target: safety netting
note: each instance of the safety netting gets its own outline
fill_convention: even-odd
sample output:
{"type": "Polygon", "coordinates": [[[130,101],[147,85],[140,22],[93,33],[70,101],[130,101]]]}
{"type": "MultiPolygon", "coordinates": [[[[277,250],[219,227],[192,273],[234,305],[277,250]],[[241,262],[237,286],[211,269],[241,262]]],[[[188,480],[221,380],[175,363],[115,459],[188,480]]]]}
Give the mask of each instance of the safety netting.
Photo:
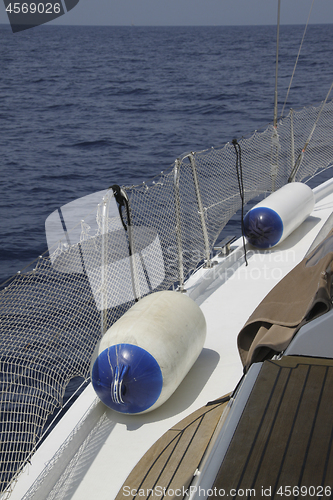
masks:
{"type": "Polygon", "coordinates": [[[333,100],[322,105],[291,112],[275,126],[270,125],[262,132],[255,132],[251,137],[228,143],[222,148],[184,154],[167,170],[149,182],[136,186],[113,187],[74,201],[60,208],[48,217],[46,224],[48,254],[38,258],[30,271],[16,275],[0,292],[0,314],[1,336],[0,367],[1,401],[0,492],[9,497],[12,485],[38,444],[48,417],[62,405],[66,386],[75,377],[89,378],[90,360],[95,346],[103,333],[137,300],[150,293],[179,286],[198,264],[208,260],[213,247],[223,228],[244,202],[279,188],[290,180],[302,181],[333,163],[333,100]]]}

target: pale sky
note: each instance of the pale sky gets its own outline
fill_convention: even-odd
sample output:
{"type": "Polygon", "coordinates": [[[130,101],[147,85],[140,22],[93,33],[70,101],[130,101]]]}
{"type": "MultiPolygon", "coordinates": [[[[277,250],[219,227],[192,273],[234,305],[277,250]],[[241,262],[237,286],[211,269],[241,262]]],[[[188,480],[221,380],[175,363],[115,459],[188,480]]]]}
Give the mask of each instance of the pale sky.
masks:
{"type": "MultiPolygon", "coordinates": [[[[278,0],[80,0],[76,7],[64,15],[53,21],[52,24],[82,25],[113,25],[164,26],[179,25],[183,26],[190,25],[276,25],[278,0]]],[[[313,0],[281,0],[281,24],[305,24],[307,20],[313,0]]],[[[333,0],[315,0],[310,19],[310,24],[325,23],[333,23],[333,0]]],[[[4,3],[0,0],[0,24],[9,24],[4,3]]]]}

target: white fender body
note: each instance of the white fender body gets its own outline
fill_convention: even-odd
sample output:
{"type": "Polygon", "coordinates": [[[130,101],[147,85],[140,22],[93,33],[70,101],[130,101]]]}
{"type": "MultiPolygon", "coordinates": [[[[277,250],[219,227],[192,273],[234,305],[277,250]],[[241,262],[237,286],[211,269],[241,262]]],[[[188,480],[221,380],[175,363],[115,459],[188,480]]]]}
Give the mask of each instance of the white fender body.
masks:
{"type": "Polygon", "coordinates": [[[105,404],[115,410],[124,413],[140,413],[153,410],[166,401],[176,389],[198,357],[204,344],[206,333],[206,324],[204,316],[199,307],[192,299],[182,293],[171,291],[163,291],[150,294],[139,301],[124,314],[104,335],[94,351],[91,363],[91,378],[96,393],[105,404]]]}

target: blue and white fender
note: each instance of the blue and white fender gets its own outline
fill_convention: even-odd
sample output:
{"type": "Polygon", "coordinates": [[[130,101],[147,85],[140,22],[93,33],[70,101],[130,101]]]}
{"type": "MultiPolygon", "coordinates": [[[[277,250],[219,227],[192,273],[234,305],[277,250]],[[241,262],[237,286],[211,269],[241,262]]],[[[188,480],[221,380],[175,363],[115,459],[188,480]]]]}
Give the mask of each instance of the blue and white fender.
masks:
{"type": "Polygon", "coordinates": [[[288,236],[310,215],[313,210],[315,203],[315,196],[312,190],[308,185],[297,182],[287,184],[270,195],[264,200],[259,203],[248,212],[244,218],[244,234],[249,243],[260,249],[265,249],[273,247],[284,240],[288,236]]]}
{"type": "Polygon", "coordinates": [[[198,305],[186,295],[173,291],[163,291],[150,294],[139,301],[124,314],[104,335],[95,349],[91,362],[91,378],[93,386],[98,396],[105,405],[121,413],[134,414],[151,411],[164,403],[177,388],[198,357],[203,347],[206,335],[206,324],[204,316],[198,305]]]}

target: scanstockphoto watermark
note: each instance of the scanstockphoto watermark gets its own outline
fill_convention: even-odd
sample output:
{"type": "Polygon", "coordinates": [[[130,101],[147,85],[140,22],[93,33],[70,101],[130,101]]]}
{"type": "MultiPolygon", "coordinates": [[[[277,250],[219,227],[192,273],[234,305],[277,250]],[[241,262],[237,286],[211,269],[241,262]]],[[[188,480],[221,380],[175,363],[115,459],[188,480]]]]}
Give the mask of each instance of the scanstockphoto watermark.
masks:
{"type": "Polygon", "coordinates": [[[5,8],[13,33],[19,32],[25,30],[44,24],[66,14],[76,6],[79,2],[79,0],[13,0],[4,0],[5,8]]]}
{"type": "MultiPolygon", "coordinates": [[[[256,496],[256,489],[233,489],[235,488],[227,489],[214,487],[214,488],[207,489],[195,486],[177,488],[173,489],[160,486],[156,486],[153,488],[142,488],[136,489],[129,486],[124,486],[122,490],[125,497],[134,498],[139,497],[152,498],[156,497],[175,498],[189,498],[194,495],[204,498],[215,497],[229,497],[240,496],[245,498],[254,497],[256,496]]],[[[264,489],[261,487],[260,495],[266,496],[264,489]]]]}
{"type": "Polygon", "coordinates": [[[237,280],[249,280],[253,281],[266,280],[280,281],[286,274],[286,269],[290,268],[291,263],[293,268],[297,264],[295,250],[289,250],[283,253],[277,252],[270,252],[260,253],[249,251],[247,257],[248,265],[239,265],[242,263],[240,260],[228,266],[221,265],[213,268],[214,276],[225,281],[234,279],[237,280]]]}
{"type": "MultiPolygon", "coordinates": [[[[123,496],[131,498],[142,497],[149,498],[159,497],[172,498],[190,498],[194,496],[204,499],[212,497],[236,497],[253,498],[257,496],[259,498],[271,498],[274,493],[272,486],[262,486],[255,488],[229,488],[227,489],[214,487],[207,489],[201,487],[195,486],[176,488],[175,489],[158,486],[151,489],[147,488],[134,489],[129,486],[123,486],[123,496]]],[[[289,497],[331,497],[332,493],[332,486],[285,486],[280,486],[276,489],[276,493],[280,498],[289,497]]]]}

